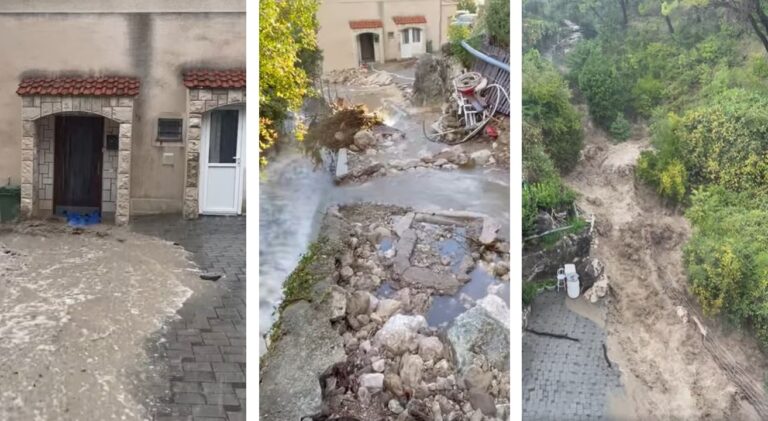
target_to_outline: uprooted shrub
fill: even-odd
[[[304,139],[304,145],[306,150],[314,152],[322,148],[327,148],[335,151],[343,148],[347,148],[354,143],[354,136],[358,131],[371,128],[383,123],[381,117],[374,113],[369,113],[363,104],[351,106],[341,105],[334,107],[331,114],[311,123]]]

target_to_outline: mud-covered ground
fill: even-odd
[[[725,329],[716,321],[703,318],[693,298],[689,295],[681,252],[690,234],[690,226],[680,211],[663,205],[655,193],[635,179],[634,166],[640,152],[650,147],[649,138],[640,130],[628,141],[614,145],[600,132],[587,123],[587,134],[581,162],[565,181],[581,194],[579,206],[596,216],[596,238],[593,243],[592,255],[602,261],[613,293],[608,302],[607,324],[609,357],[620,367],[627,397],[614,405],[618,416],[637,419],[766,419],[760,403],[765,399],[762,382],[765,364],[753,341],[730,329]],[[703,337],[702,329],[709,333]]]
[[[0,231],[0,374],[0,420],[127,420],[146,419],[144,403],[162,368],[152,366],[147,351],[150,338],[193,292],[202,292],[205,288],[183,249],[168,242],[137,234],[115,227],[99,226],[78,230],[54,222],[30,222]]]

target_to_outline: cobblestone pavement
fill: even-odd
[[[171,323],[161,334],[162,338],[160,348],[153,351],[161,356],[158,365],[165,368],[163,385],[157,388],[150,411],[155,421],[245,420],[246,402],[246,361],[245,252],[246,240],[245,217],[205,217],[192,221],[185,221],[179,215],[135,218],[131,226],[134,231],[175,242],[191,252],[194,260],[204,272],[215,272],[225,274],[217,283],[216,295],[204,297],[191,297],[178,312],[180,319]]]
[[[566,295],[562,292],[544,292],[535,299],[529,319],[528,328],[543,332],[565,334],[580,340],[579,342],[547,337],[526,333],[523,338],[523,420],[588,420],[607,419],[607,406],[609,395],[622,389],[619,370],[614,362],[610,369],[604,357],[603,348],[606,333],[594,322],[569,310],[565,304]]]

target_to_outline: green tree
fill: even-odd
[[[571,94],[565,81],[552,64],[541,58],[537,50],[532,50],[525,54],[523,61],[523,110],[524,120],[540,128],[544,148],[553,161],[555,166],[562,171],[568,171],[574,167],[578,159],[582,144],[583,135],[579,114],[570,102]]]
[[[484,14],[485,27],[492,42],[502,47],[509,47],[510,21],[510,0],[489,0],[486,7]]]
[[[578,85],[580,90],[586,98],[590,113],[597,124],[604,128],[608,128],[613,121],[617,112],[623,112],[625,103],[626,92],[623,87],[616,67],[610,58],[605,56],[598,50],[594,50],[585,63],[578,76]]]
[[[317,21],[315,15],[318,8],[318,0],[262,0],[260,4],[259,52],[261,59],[259,63],[259,117],[260,121],[259,134],[259,144],[262,155],[261,164],[266,164],[264,153],[272,147],[277,140],[279,128],[289,112],[296,111],[300,108],[311,87],[311,80],[309,75],[317,71],[317,44],[316,39]]]

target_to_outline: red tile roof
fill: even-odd
[[[213,70],[207,69],[192,69],[184,72],[183,77],[183,83],[188,88],[221,89],[229,88],[233,89],[246,87],[246,69]]]
[[[64,77],[42,78],[26,78],[21,81],[17,90],[17,95],[33,95],[76,96],[80,95],[91,96],[135,96],[139,94],[139,79],[130,77],[107,76],[99,77]]]
[[[427,22],[425,16],[421,15],[414,16],[397,16],[393,17],[394,23],[398,25],[417,24],[426,24]]]
[[[364,29],[369,29],[382,28],[383,24],[381,20],[358,20],[354,21],[349,21],[349,25],[351,29],[355,30]]]

